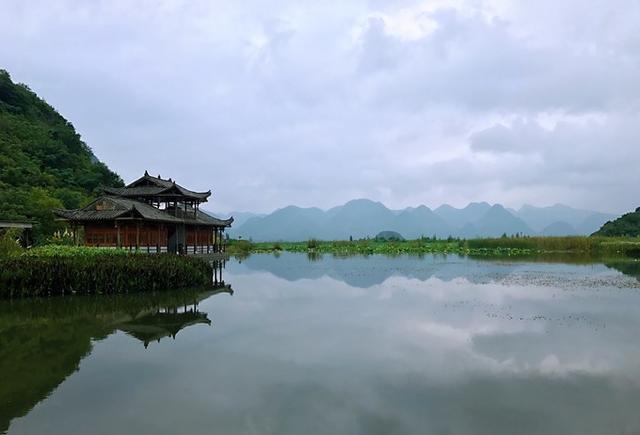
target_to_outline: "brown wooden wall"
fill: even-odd
[[[144,247],[149,246],[153,247],[157,246],[164,247],[168,247],[168,229],[165,224],[147,223],[139,223],[139,234],[136,222],[126,223],[119,222],[121,247]],[[84,235],[85,245],[89,246],[116,247],[118,239],[118,230],[113,223],[108,224],[98,223],[93,224],[86,224],[84,228]],[[197,245],[202,246],[213,245],[221,242],[222,237],[216,241],[216,233],[214,229],[210,227],[186,227],[186,246],[192,246],[196,245],[196,233],[197,235]]]
[[[140,223],[139,232],[135,223],[119,223],[121,247],[150,246],[155,246],[166,247],[168,240],[168,230],[164,224],[144,223]],[[90,246],[106,246],[113,247],[117,246],[117,234],[118,230],[114,224],[87,224],[85,227],[85,245]]]
[[[117,246],[117,233],[113,225],[95,224],[87,224],[84,228],[84,237],[85,245],[90,246]]]
[[[213,229],[209,227],[201,227],[197,229],[191,227],[187,227],[186,232],[186,243],[188,246],[192,246],[196,244],[196,233],[197,235],[197,244],[200,246],[213,245],[214,239]]]

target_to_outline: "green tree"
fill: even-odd
[[[59,226],[55,221],[52,212],[53,208],[76,208],[85,204],[100,191],[102,186],[123,186],[122,179],[96,158],[89,147],[83,142],[71,123],[62,117],[56,110],[41,99],[25,85],[13,83],[9,74],[0,69],[0,220],[29,220],[34,222],[34,240],[39,242],[51,235]]]

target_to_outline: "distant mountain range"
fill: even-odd
[[[212,216],[225,219],[229,217],[229,216],[233,216],[234,220],[233,225],[234,227],[238,228],[244,224],[248,219],[255,217],[260,218],[266,216],[266,214],[261,214],[249,212],[232,212],[225,216],[227,217],[217,216],[214,215],[210,212],[206,212]]]
[[[396,231],[409,240],[423,236],[445,238],[449,236],[469,238],[476,237],[498,237],[503,234],[544,235],[554,236],[569,235],[589,235],[596,231],[606,222],[618,216],[592,211],[576,209],[560,204],[548,207],[523,206],[518,210],[507,209],[499,204],[492,205],[486,202],[472,203],[463,208],[456,208],[445,204],[433,210],[423,205],[399,210],[391,210],[381,203],[365,199],[357,199],[325,211],[318,208],[304,208],[289,206],[265,215],[259,215],[246,212],[233,214],[235,221],[229,233],[231,237],[240,237],[257,241],[299,241],[313,238],[327,240],[340,240],[373,237],[381,231]]]

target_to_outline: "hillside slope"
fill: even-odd
[[[640,206],[635,211],[625,214],[617,219],[606,223],[597,231],[593,234],[594,236],[617,237],[629,236],[630,237],[640,237]]]
[[[77,208],[90,200],[98,191],[100,186],[119,186],[123,184],[121,178],[96,158],[89,147],[83,142],[71,123],[61,116],[56,110],[41,99],[25,85],[13,83],[9,74],[0,69],[0,220],[35,220],[34,235],[37,241],[51,234],[56,227],[51,210],[56,207]]]

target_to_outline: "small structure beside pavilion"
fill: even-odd
[[[200,210],[200,204],[207,201],[212,192],[195,192],[178,185],[174,180],[151,176],[145,171],[145,175],[123,188],[103,188],[104,194],[85,207],[74,210],[54,210],[57,216],[71,225],[76,244],[82,243],[87,246],[127,248],[133,250],[144,250],[148,252],[165,252],[185,254],[200,253],[220,253],[224,251],[224,231],[233,223],[233,217],[225,220],[215,218]],[[80,227],[83,231],[84,240],[81,240]]]
[[[13,221],[8,221],[0,221],[0,237],[8,231],[15,230],[19,230],[19,240],[20,244],[24,247],[30,246],[30,235],[33,228],[33,224],[29,222]]]

